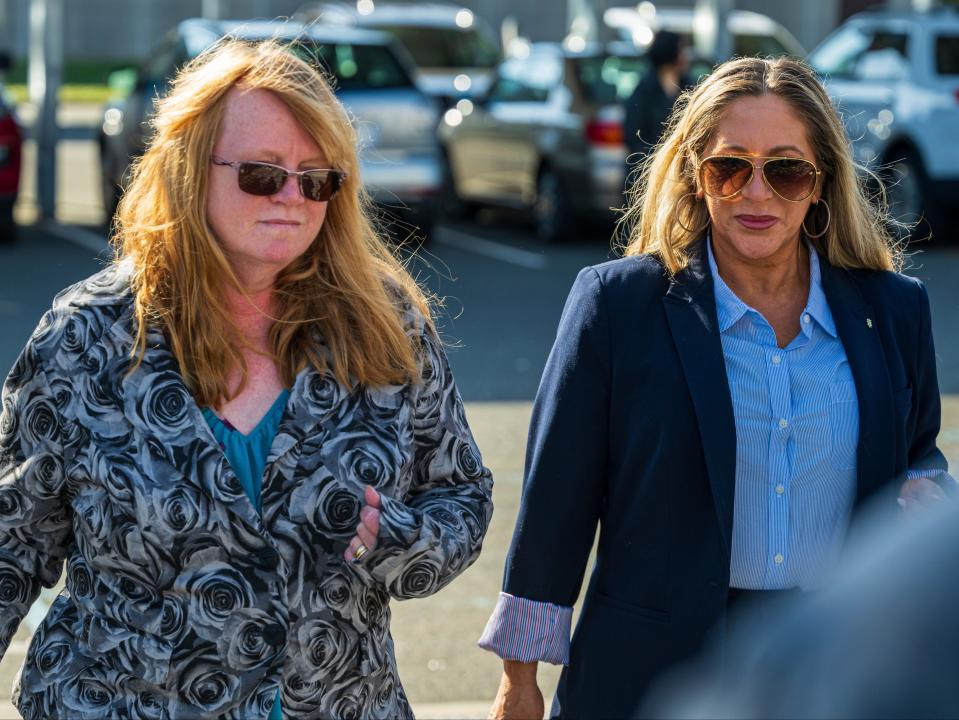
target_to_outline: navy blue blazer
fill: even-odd
[[[522,502],[506,566],[504,591],[512,595],[572,607],[579,594],[598,522],[601,527],[596,560],[557,693],[562,717],[620,718],[634,715],[651,680],[669,666],[695,653],[726,611],[734,501],[736,433],[705,246],[702,240],[692,248],[690,265],[672,279],[654,256],[629,257],[582,270],[571,290],[535,401],[528,445]],[[853,372],[859,403],[858,502],[911,469],[945,469],[947,463],[935,443],[940,423],[940,403],[927,293],[920,281],[891,272],[841,270],[822,260],[822,284]]]

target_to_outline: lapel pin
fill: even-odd
[[[866,324],[868,328],[872,328],[873,326],[873,322],[871,318],[867,318],[866,320]]]

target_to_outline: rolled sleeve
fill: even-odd
[[[522,662],[545,662],[558,665],[568,665],[571,627],[573,609],[546,602],[535,601],[501,592],[496,606],[478,643],[481,648],[493,652],[504,659]]]
[[[956,480],[947,470],[931,468],[929,469],[907,469],[906,480],[910,480],[924,478],[931,480],[937,484],[950,495],[957,493],[959,487]]]

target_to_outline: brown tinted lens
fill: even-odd
[[[282,187],[288,174],[281,168],[259,163],[240,163],[238,170],[238,183],[241,190],[249,194],[265,196],[277,193]]]
[[[767,182],[774,191],[787,200],[799,201],[809,196],[814,191],[816,180],[816,173],[815,166],[806,160],[796,159],[777,159],[765,162],[763,170]]]
[[[731,196],[738,192],[749,182],[752,171],[752,164],[743,158],[733,157],[712,157],[704,161],[702,165],[702,180],[705,193],[714,197],[722,198]]]
[[[336,194],[340,184],[340,175],[336,171],[326,170],[307,171],[300,176],[302,193],[305,198],[316,201],[328,201]]]

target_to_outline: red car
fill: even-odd
[[[13,217],[13,208],[17,197],[20,179],[22,134],[13,112],[13,108],[6,95],[2,84],[0,84],[0,244],[8,244],[14,242],[16,235],[16,227]]]

